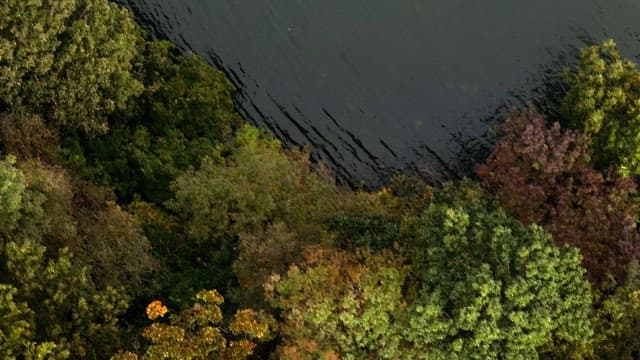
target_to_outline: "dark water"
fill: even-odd
[[[608,37],[614,38],[625,56],[633,57],[640,52],[640,1],[635,0],[313,0],[121,0],[157,36],[168,38],[187,51],[197,52],[226,71],[239,88],[238,104],[245,116],[256,124],[264,125],[287,144],[311,145],[315,155],[332,165],[338,177],[352,184],[362,181],[374,186],[396,169],[409,169],[431,179],[441,179],[461,174],[486,149],[488,124],[512,106],[518,106],[535,95],[545,77],[570,63],[577,49],[592,41],[599,42]]]

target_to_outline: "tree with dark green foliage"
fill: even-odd
[[[339,214],[331,215],[327,220],[328,229],[335,232],[338,238],[337,242],[343,247],[353,249],[361,247],[368,247],[378,250],[392,247],[395,241],[399,241],[397,236],[400,226],[400,221],[397,217],[373,213],[368,214]]]
[[[45,248],[30,241],[19,243],[12,241],[5,242],[2,246],[1,258],[0,295],[4,300],[0,303],[0,351],[3,355],[18,358],[54,358],[59,359],[70,358],[75,359],[98,358],[117,350],[122,340],[122,330],[118,325],[118,317],[122,315],[127,307],[127,298],[121,293],[110,287],[103,290],[97,290],[90,278],[88,269],[77,265],[68,251],[62,250],[57,259],[47,260],[44,255]]]
[[[626,283],[618,287],[613,294],[602,298],[594,312],[593,319],[595,334],[594,338],[593,351],[588,358],[597,359],[608,358],[626,360],[637,359],[640,354],[640,339],[637,335],[640,330],[640,271],[637,264],[632,264],[629,270],[629,276]]]
[[[128,98],[142,91],[142,85],[132,77],[131,66],[141,39],[139,30],[127,10],[107,0],[4,0],[0,5],[0,110],[13,109],[24,107],[30,112],[41,115],[56,126],[77,129],[87,133],[104,132],[108,127],[105,117],[108,113],[125,106]]]
[[[127,110],[112,116],[110,132],[102,137],[90,138],[76,134],[65,139],[69,161],[92,179],[113,186],[121,201],[129,203],[137,193],[145,200],[159,205],[170,198],[169,183],[190,167],[197,168],[204,157],[218,151],[233,139],[234,130],[240,126],[241,119],[234,109],[232,94],[236,90],[222,72],[211,67],[196,55],[181,56],[169,42],[145,42],[132,75],[144,84],[145,91],[130,102]]]

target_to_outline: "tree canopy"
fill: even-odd
[[[458,359],[538,358],[539,352],[546,346],[558,346],[563,343],[588,342],[593,332],[589,319],[591,301],[590,286],[583,278],[584,270],[580,265],[581,259],[578,251],[569,247],[557,248],[553,246],[551,237],[539,226],[523,226],[495,207],[495,203],[476,186],[464,183],[458,186],[445,186],[422,216],[410,221],[406,230],[408,238],[407,255],[417,279],[417,298],[409,308],[410,318],[404,334],[405,340],[416,344],[414,358],[437,359]]]
[[[139,29],[125,9],[107,0],[7,0],[0,3],[0,84],[0,107],[11,109],[24,107],[43,116],[54,125],[80,129],[87,133],[104,132],[108,126],[105,116],[113,110],[124,107],[128,98],[142,91],[142,86],[131,74],[132,61],[136,55],[138,46],[141,40]]]
[[[482,185],[497,196],[501,204],[507,211],[525,224],[537,224],[543,226],[553,237],[555,243],[559,246],[566,244],[579,248],[590,279],[596,284],[607,283],[614,279],[618,284],[624,283],[628,264],[640,258],[640,239],[636,224],[638,209],[635,198],[636,186],[631,178],[622,178],[614,171],[599,172],[591,165],[592,152],[584,135],[575,131],[562,129],[558,123],[548,126],[542,117],[533,108],[510,116],[499,129],[499,138],[490,155],[477,170]]]
[[[291,266],[286,274],[271,276],[265,286],[270,304],[281,310],[283,343],[277,352],[282,358],[297,359],[326,358],[461,359],[538,358],[563,346],[589,344],[593,331],[589,317],[591,302],[590,285],[583,278],[580,255],[574,248],[554,248],[550,236],[539,226],[524,227],[496,207],[495,203],[477,187],[467,184],[446,186],[421,216],[407,218],[397,239],[404,244],[399,248],[405,256],[390,248],[378,254],[362,248],[355,253],[319,248],[308,249],[306,260]]]
[[[477,170],[479,184],[470,180],[427,186],[422,180],[400,175],[375,192],[341,188],[325,166],[313,163],[307,151],[285,148],[277,140],[243,120],[234,107],[234,87],[230,79],[195,54],[184,55],[168,42],[145,40],[128,12],[109,0],[3,0],[0,11],[0,358],[15,359],[236,359],[259,358],[309,359],[518,359],[639,358],[640,293],[637,182],[640,177],[640,74],[633,63],[622,58],[611,41],[582,50],[577,68],[565,73],[568,89],[562,110],[566,121],[561,128],[531,108],[511,114],[498,129],[498,138],[490,155]]]
[[[590,137],[597,163],[602,166],[615,165],[622,175],[640,175],[640,73],[636,64],[623,58],[617,49],[614,41],[610,39],[599,45],[589,47],[580,51],[579,64],[576,71],[567,72],[567,80],[569,88],[562,105],[562,111],[570,126],[583,132]]]
[[[3,300],[0,304],[0,352],[7,358],[89,358],[117,350],[120,343],[121,330],[118,325],[118,318],[127,309],[127,301],[122,293],[108,286],[101,290],[96,287],[91,279],[89,269],[76,261],[66,248],[61,249],[57,256],[45,256],[46,248],[39,244],[43,239],[30,237],[31,233],[22,231],[20,227],[26,225],[21,217],[29,217],[30,196],[23,174],[13,166],[13,159],[9,158],[0,164],[0,207],[3,211],[3,221],[0,225],[0,296]]]

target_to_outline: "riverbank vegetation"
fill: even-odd
[[[364,192],[338,186],[327,168],[311,162],[306,151],[283,148],[275,138],[245,122],[234,109],[232,82],[195,55],[184,56],[168,42],[147,40],[127,11],[105,0],[7,0],[0,3],[0,352],[5,359],[230,359],[261,358],[304,359],[594,359],[605,358],[628,359],[639,357],[640,287],[637,183],[640,172],[640,72],[635,64],[622,58],[611,41],[582,50],[577,68],[562,75],[568,89],[557,118],[545,118],[533,107],[516,110],[496,129],[496,144],[473,178],[434,187],[409,176],[399,175],[378,191]]]

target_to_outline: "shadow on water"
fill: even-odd
[[[450,134],[450,144],[456,149],[453,153],[452,160],[448,163],[441,160],[427,148],[419,154],[421,159],[434,158],[443,171],[435,173],[426,169],[433,169],[433,163],[427,163],[420,165],[414,162],[407,168],[410,173],[420,177],[430,183],[467,177],[474,177],[475,167],[488,156],[496,139],[495,127],[503,121],[507,116],[528,106],[533,106],[551,123],[555,122],[566,123],[561,112],[562,102],[568,89],[565,79],[566,72],[575,70],[580,50],[599,43],[583,28],[575,28],[575,44],[561,50],[547,50],[548,56],[553,60],[539,66],[537,70],[528,76],[522,87],[509,90],[502,101],[489,115],[469,122],[469,127],[474,127],[474,130],[461,131]],[[636,39],[640,38],[636,33]]]
[[[572,46],[566,50],[551,52],[547,55],[554,60],[539,66],[538,70],[527,78],[524,85],[518,88],[509,90],[499,105],[494,108],[488,115],[467,121],[467,127],[461,131],[450,133],[449,146],[453,148],[451,160],[445,161],[427,147],[413,149],[420,160],[412,162],[402,171],[419,177],[429,183],[440,183],[444,181],[460,179],[464,177],[474,177],[475,167],[488,156],[496,139],[494,128],[512,113],[532,105],[551,122],[563,122],[560,109],[567,87],[564,77],[565,72],[574,69],[577,61],[580,49],[598,43],[593,39],[585,34],[577,37],[582,46]]]

